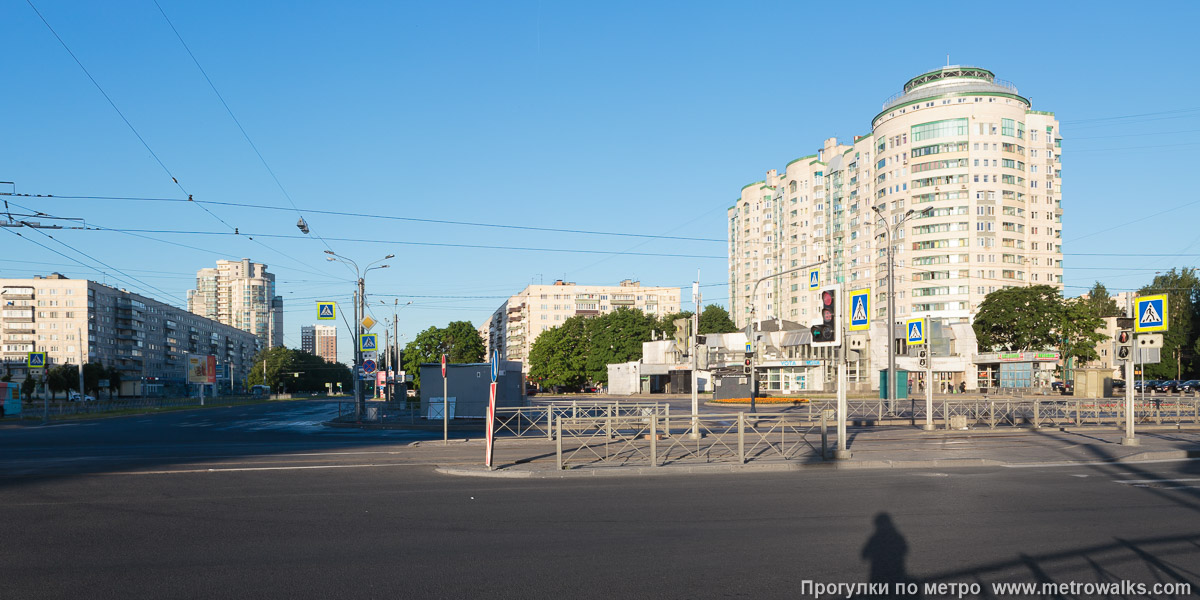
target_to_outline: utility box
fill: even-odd
[[[456,399],[454,419],[486,419],[491,380],[489,363],[451,363],[447,367],[448,396]],[[521,363],[516,361],[501,361],[497,383],[496,407],[518,407],[524,405],[524,380],[521,369]],[[440,363],[425,363],[420,365],[420,381],[421,415],[429,415],[429,406],[435,396],[440,411],[443,384]]]
[[[902,369],[897,369],[896,399],[908,399],[908,377],[909,371]],[[880,388],[880,399],[887,399],[888,383],[887,381],[888,371],[885,369],[880,371]]]

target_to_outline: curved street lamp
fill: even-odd
[[[349,258],[338,254],[330,250],[324,250],[325,254],[331,255],[326,260],[343,262],[353,267],[356,277],[356,287],[354,307],[354,324],[351,330],[355,357],[354,374],[355,405],[356,421],[360,422],[364,406],[364,400],[362,396],[361,383],[358,373],[362,363],[362,353],[360,349],[359,337],[362,332],[361,315],[365,313],[365,274],[374,269],[389,268],[388,264],[378,265],[383,261],[394,258],[395,254],[389,254],[381,259],[368,264],[366,269],[360,270],[356,262]]]

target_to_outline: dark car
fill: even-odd
[[[1052,391],[1062,391],[1063,387],[1063,381],[1053,381],[1051,384]]]
[[[1157,384],[1154,389],[1159,392],[1164,393],[1168,393],[1177,391],[1179,382],[1176,380],[1164,380]]]
[[[1179,383],[1178,387],[1178,391],[1183,392],[1195,392],[1200,391],[1200,380],[1193,379],[1185,381]]]
[[[1134,386],[1136,391],[1141,392],[1145,391],[1150,392],[1154,391],[1156,387],[1161,381],[1156,380],[1140,380],[1135,382]]]
[[[1119,379],[1114,379],[1111,383],[1113,390],[1125,390],[1126,386],[1126,381]]]

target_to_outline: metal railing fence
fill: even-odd
[[[801,460],[823,460],[828,450],[827,422],[823,414],[815,425],[794,413],[739,413],[699,415],[692,430],[692,418],[676,418],[672,424],[668,417],[659,415],[618,415],[554,418],[557,465],[559,469],[596,464],[658,466],[691,462],[744,464],[750,461],[764,459]],[[808,435],[821,431],[820,442],[811,441]]]

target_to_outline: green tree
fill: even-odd
[[[28,375],[22,382],[20,389],[20,394],[27,400],[31,400],[38,384],[38,382],[34,376]]]
[[[440,363],[442,354],[446,354],[449,363],[478,363],[486,361],[484,344],[481,336],[470,321],[456,321],[449,323],[446,328],[430,327],[420,333],[406,345],[402,354],[404,370],[413,376],[414,387],[420,387],[420,364]]]
[[[97,362],[90,362],[84,366],[84,386],[86,391],[98,399],[99,399],[99,381],[107,376],[107,369]]]
[[[607,314],[587,320],[585,329],[586,353],[584,362],[587,378],[592,383],[607,383],[607,365],[638,360],[643,356],[642,343],[651,340],[651,331],[656,325],[655,318],[646,315],[641,310],[622,307]]]
[[[996,351],[1023,351],[1057,347],[1059,339],[1056,331],[1061,325],[1062,302],[1060,292],[1054,287],[1046,285],[1004,288],[988,294],[979,306],[973,326],[981,350]]]
[[[664,339],[671,339],[675,336],[677,329],[675,322],[676,320],[686,318],[690,319],[694,313],[690,311],[684,311],[661,316],[654,322],[653,329],[664,334]]]
[[[246,380],[247,386],[268,385],[272,391],[280,393],[322,392],[341,383],[344,389],[353,386],[353,374],[348,366],[338,363],[328,363],[320,357],[304,351],[278,347],[274,347],[261,352],[255,357],[254,366],[247,375]],[[262,366],[266,362],[265,374]]]
[[[704,307],[699,319],[699,334],[709,334],[732,333],[738,331],[729,314],[725,309],[715,304],[711,304]]]
[[[1177,377],[1194,378],[1200,370],[1200,301],[1200,283],[1194,269],[1173,269],[1155,277],[1152,283],[1140,289],[1137,295],[1168,294],[1168,330],[1163,332],[1163,347],[1161,351],[1161,362],[1157,364],[1146,364],[1144,372],[1146,378],[1173,379]]]
[[[486,349],[483,340],[475,326],[470,321],[453,321],[443,331],[442,337],[443,343],[443,350],[448,356],[449,362],[460,363],[479,363],[488,360],[485,356]]]
[[[49,369],[46,376],[46,381],[49,387],[51,394],[51,399],[56,399],[58,392],[68,392],[74,390],[78,391],[78,368],[68,363]]]
[[[1099,358],[1094,346],[1110,338],[1108,335],[1097,330],[1104,327],[1104,321],[1100,311],[1104,308],[1086,300],[1077,298],[1062,300],[1060,323],[1058,330],[1060,337],[1059,347],[1065,362],[1072,359],[1074,365],[1080,366]]]
[[[587,333],[584,317],[577,316],[569,318],[561,325],[543,332],[533,342],[529,357],[529,378],[544,386],[577,386],[587,382],[586,359]]]
[[[115,366],[110,365],[106,371],[106,376],[109,381],[109,398],[112,399],[114,392],[118,398],[122,397],[121,396],[122,371]]]
[[[1097,280],[1089,292],[1086,301],[1091,307],[1094,314],[1100,317],[1113,317],[1124,316],[1125,313],[1122,307],[1118,307],[1116,301],[1112,299],[1104,285]]]

